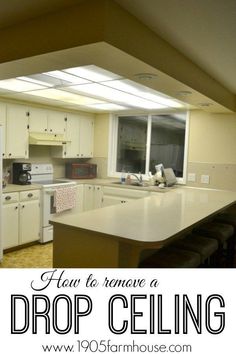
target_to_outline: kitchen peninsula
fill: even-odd
[[[183,187],[178,186],[165,193],[153,193],[149,196],[123,205],[116,205],[72,215],[57,215],[50,220],[54,227],[53,258],[53,267],[72,268],[137,267],[142,250],[160,248],[189,231],[198,224],[213,217],[213,216],[236,202],[236,193],[229,191]]]

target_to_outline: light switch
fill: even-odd
[[[195,182],[196,180],[196,174],[194,173],[188,173],[188,181],[191,182]]]
[[[208,175],[201,175],[201,183],[208,184],[209,184],[210,176]]]

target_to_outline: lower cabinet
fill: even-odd
[[[7,193],[3,194],[3,249],[5,249],[17,246],[23,244],[38,240],[40,235],[40,190],[30,190],[30,191]]]
[[[84,196],[83,211],[86,211],[94,209],[101,208],[102,206],[102,200],[103,194],[102,187],[97,185],[91,185],[85,184],[84,187]]]
[[[143,198],[149,195],[149,193],[150,192],[146,191],[137,190],[126,188],[108,187],[104,187],[103,189],[102,206],[103,207],[120,204],[123,204],[132,201],[136,199]]]

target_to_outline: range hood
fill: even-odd
[[[42,145],[57,146],[61,146],[69,141],[64,138],[63,134],[59,134],[41,133],[30,133],[29,136],[29,144],[32,145]]]

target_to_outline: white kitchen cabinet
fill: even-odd
[[[6,127],[6,141],[5,158],[28,158],[28,121],[27,110],[25,106],[13,104],[7,104]]]
[[[29,201],[21,202],[19,206],[19,244],[23,244],[38,240],[39,240],[40,220],[40,207],[39,200],[31,200],[33,201]]]
[[[123,204],[133,200],[135,199],[120,197],[111,196],[107,195],[104,195],[102,199],[102,207],[110,206],[119,204]]]
[[[40,230],[40,190],[28,190],[30,191],[8,193],[4,193],[2,197],[3,209],[3,249],[11,248],[23,244],[39,240]]]
[[[101,208],[102,204],[102,200],[103,194],[102,187],[97,185],[91,185],[85,184],[84,187],[84,197],[83,210],[86,211],[94,209]]]
[[[18,202],[14,203],[3,205],[2,211],[3,221],[3,227],[2,231],[3,239],[3,249],[7,249],[18,245],[18,232],[19,218],[19,214],[18,210],[19,206]]]
[[[5,139],[6,123],[6,104],[0,102],[0,126],[2,126],[2,156],[5,157]]]
[[[70,213],[76,214],[82,212],[83,210],[84,191],[84,186],[82,184],[78,184],[80,185],[77,185],[77,189],[76,202],[76,207],[70,210]]]
[[[68,142],[62,147],[53,147],[51,152],[53,157],[64,158],[91,158],[93,155],[93,150],[94,128],[94,119],[89,117],[85,117],[78,115],[69,113],[71,114],[67,114],[65,129],[65,137]]]
[[[80,136],[79,140],[80,146],[80,157],[83,158],[89,158],[93,157],[93,150],[94,130],[94,119],[89,117],[80,117]]]
[[[32,107],[28,109],[29,121],[29,132],[40,133],[65,134],[66,113],[57,111],[47,110],[44,109]]]
[[[47,110],[38,108],[36,108],[32,107],[28,109],[29,123],[29,131],[31,132],[35,132],[42,133],[47,132]]]
[[[66,128],[66,139],[68,142],[63,148],[63,156],[67,158],[76,158],[80,157],[80,119],[77,115],[73,114],[69,114],[67,115]]]
[[[49,133],[58,134],[63,134],[64,136],[66,129],[66,125],[65,123],[67,118],[67,114],[63,112],[48,110],[47,114],[48,120],[47,130]]]
[[[137,190],[129,188],[125,188],[109,187],[105,186],[103,188],[102,207],[104,207],[118,204],[122,204],[138,199],[146,197],[150,194],[149,193],[148,191]]]

